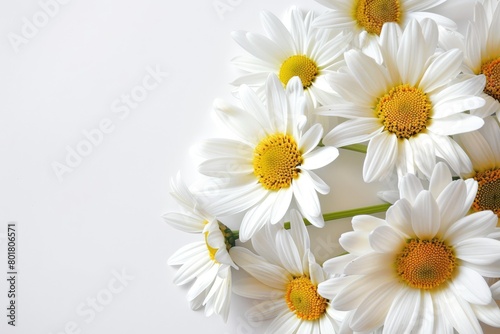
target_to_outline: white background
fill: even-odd
[[[220,97],[233,102],[229,83],[238,75],[230,63],[231,58],[244,53],[230,37],[230,32],[239,29],[262,32],[258,14],[266,8],[280,17],[291,4],[304,9],[325,9],[311,0],[290,1],[202,0],[169,2],[156,0],[73,0],[48,9],[53,16],[44,16],[41,3],[52,2],[31,0],[14,1],[0,0],[0,270],[6,274],[6,223],[14,221],[18,223],[18,304],[16,329],[6,325],[7,283],[2,277],[0,284],[0,333],[173,333],[261,333],[265,327],[245,319],[244,312],[252,302],[235,297],[229,320],[226,324],[218,317],[206,318],[202,311],[190,311],[186,298],[187,287],[177,287],[171,282],[177,268],[167,266],[166,261],[177,249],[199,238],[175,230],[163,222],[160,215],[179,208],[169,196],[169,180],[180,170],[188,184],[197,177],[189,149],[201,139],[224,135],[211,118],[213,98]],[[365,185],[361,179],[362,154],[342,151],[340,158],[320,173],[331,184],[332,192],[321,199],[326,212],[382,203],[375,196],[380,184]],[[315,254],[321,262],[338,251],[338,234],[349,229],[349,220],[330,223],[324,231],[311,230]],[[145,79],[148,88],[143,100],[127,109],[121,98],[132,93],[139,94]],[[55,173],[54,165],[67,165],[69,151],[79,149],[86,154],[69,169]],[[455,18],[462,19],[471,11],[470,1],[453,1],[452,12]],[[146,78],[155,69],[168,74],[155,81]],[[93,133],[95,145],[85,146],[86,133]],[[94,131],[100,127],[108,132],[101,137]],[[12,45],[15,38],[25,38],[19,46]],[[30,30],[26,22],[37,23],[39,27]],[[91,311],[92,300],[96,300],[98,311]],[[217,12],[215,5],[226,6],[224,12]],[[117,272],[125,275],[124,281],[116,280]]]

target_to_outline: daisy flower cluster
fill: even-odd
[[[231,134],[226,137],[206,139],[196,144],[200,181],[187,186],[180,173],[171,179],[171,194],[182,209],[164,214],[164,221],[180,231],[199,235],[197,240],[172,254],[167,263],[178,268],[173,280],[176,285],[190,285],[186,297],[192,309],[203,309],[207,316],[218,315],[226,322],[232,311],[231,300],[234,294],[255,301],[245,315],[267,321],[265,333],[482,333],[485,326],[500,328],[500,41],[500,5],[498,0],[474,0],[470,19],[462,31],[453,19],[432,11],[447,0],[316,0],[324,11],[302,10],[292,6],[282,18],[265,10],[260,17],[264,32],[234,31],[232,37],[242,51],[231,64],[239,73],[232,83],[235,102],[215,99],[213,113]],[[331,193],[330,185],[321,176],[346,149],[364,153],[361,179],[366,183],[378,182],[388,189],[377,194],[385,204],[337,212],[325,212],[323,196]],[[331,220],[350,217],[351,229],[336,237],[342,250],[324,261],[318,261],[310,231],[322,229]],[[334,189],[355,197],[352,189]]]

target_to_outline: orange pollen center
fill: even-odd
[[[496,99],[496,100],[500,102],[500,57],[498,58],[483,64],[481,68],[481,73],[485,74],[486,80],[486,84],[484,89],[484,93],[485,93]]]
[[[413,288],[428,290],[438,287],[452,277],[453,272],[457,265],[457,261],[452,249],[442,242],[436,239],[428,240],[412,239],[406,244],[401,253],[398,254],[396,260],[396,271],[401,280]]]
[[[287,304],[290,310],[299,318],[303,320],[317,320],[325,313],[328,304],[328,300],[320,296],[317,292],[317,286],[313,285],[309,278],[305,276],[295,278],[287,284],[285,298]]]
[[[363,28],[369,33],[380,35],[383,24],[387,22],[393,22],[400,23],[402,14],[399,0],[358,0],[355,5],[353,15],[355,20],[359,26]]]
[[[500,218],[500,169],[495,169],[491,170],[487,170],[482,172],[478,172],[473,178],[478,182],[478,190],[473,205],[473,209],[476,211],[491,210]]]
[[[426,129],[430,118],[432,106],[426,94],[420,89],[407,85],[400,85],[393,88],[379,100],[375,108],[376,116],[381,119],[385,130],[395,134],[399,138],[409,138],[416,135]]]
[[[265,138],[255,147],[254,151],[253,162],[254,174],[265,189],[270,190],[277,190],[289,187],[294,179],[298,177],[300,172],[299,166],[303,163],[303,158],[297,144],[292,136],[285,134],[278,133]]]

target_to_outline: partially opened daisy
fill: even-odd
[[[343,59],[343,53],[348,46],[350,39],[350,34],[339,34],[331,38],[330,34],[311,27],[311,23],[315,16],[314,12],[310,11],[304,15],[299,9],[292,7],[289,11],[287,16],[289,23],[286,25],[272,13],[265,11],[261,13],[262,24],[267,36],[243,31],[237,31],[232,34],[235,41],[248,52],[249,56],[240,56],[233,59],[234,65],[246,73],[234,81],[234,85],[246,84],[260,92],[264,92],[266,79],[270,73],[276,73],[284,87],[292,77],[299,76],[308,102],[314,107],[330,98],[331,91],[329,86],[324,80],[325,75],[335,69]]]
[[[449,29],[456,30],[456,23],[449,18],[429,11],[431,9],[447,1],[445,0],[430,1],[428,0],[315,0],[319,3],[331,9],[325,12],[314,20],[313,26],[326,29],[354,31],[355,35],[354,40],[355,44],[363,49],[370,49],[377,40],[385,23],[391,22],[404,28],[410,20],[414,19],[421,20],[425,18],[429,18],[434,20],[439,24]]]
[[[213,205],[218,215],[230,215],[245,211],[238,236],[242,242],[249,240],[255,232],[268,223],[278,223],[293,203],[314,226],[322,227],[324,223],[317,193],[326,194],[330,187],[312,171],[331,163],[338,155],[338,149],[331,147],[317,147],[324,131],[318,123],[306,129],[306,106],[302,84],[298,77],[291,78],[285,89],[275,74],[270,74],[266,84],[266,99],[265,104],[248,86],[242,86],[240,90],[241,107],[229,105],[221,101],[216,101],[215,110],[220,119],[239,139],[213,139],[204,141],[199,147],[199,151],[205,159],[198,167],[201,173],[221,180]]]
[[[470,161],[465,153],[450,136],[456,134],[476,130],[482,126],[484,120],[464,112],[470,109],[481,107],[485,100],[477,96],[484,86],[485,76],[465,77],[459,76],[462,59],[462,54],[457,48],[437,54],[438,28],[432,20],[425,19],[420,24],[416,20],[411,21],[402,33],[398,25],[391,23],[385,24],[381,34],[380,45],[384,62],[380,64],[358,50],[350,50],[345,55],[347,67],[345,72],[339,72],[329,75],[328,79],[333,89],[339,93],[344,100],[340,103],[318,108],[318,112],[325,115],[339,116],[349,119],[337,126],[325,136],[323,143],[337,147],[368,141],[367,153],[363,168],[363,177],[366,182],[386,179],[396,170],[399,177],[411,173],[429,178],[437,159],[445,160],[457,174],[470,168]]]
[[[409,174],[402,178],[401,186],[405,188],[405,196],[389,208],[384,219],[365,215],[353,217],[353,231],[342,234],[339,242],[349,255],[351,261],[344,268],[344,277],[330,279],[319,285],[318,292],[331,299],[335,309],[350,312],[349,326],[355,331],[366,332],[383,327],[383,333],[452,333],[454,328],[458,333],[482,333],[480,322],[500,328],[500,310],[484,277],[500,277],[500,242],[490,237],[495,228],[497,217],[490,210],[467,215],[473,198],[469,193],[466,183],[461,179],[441,184],[445,187],[438,191],[422,190],[422,185],[416,176]],[[334,290],[334,297],[329,294],[336,285],[342,288]]]
[[[191,243],[176,251],[168,260],[168,264],[174,266],[181,266],[174,278],[174,283],[178,285],[193,283],[189,290],[187,297],[192,309],[204,308],[206,316],[214,314],[220,315],[225,322],[229,315],[231,291],[231,267],[237,268],[229,255],[228,250],[236,243],[231,230],[221,223],[217,221],[215,217],[204,210],[196,196],[191,193],[178,174],[176,180],[171,181],[172,195],[186,212],[170,212],[163,215],[163,219],[171,226],[182,231],[190,233],[196,233],[200,235],[200,241]]]
[[[301,217],[296,210],[292,210],[290,216],[290,231],[276,225],[267,226],[256,234],[252,240],[252,244],[257,254],[246,248],[237,246],[230,250],[231,255],[237,264],[251,276],[242,278],[235,282],[233,290],[236,294],[260,301],[247,314],[252,318],[266,320],[273,319],[265,333],[337,333],[339,326],[338,320],[342,319],[343,313],[333,310],[329,301],[317,292],[317,286],[326,279],[326,274],[316,261],[309,249],[310,245],[309,236]]]
[[[461,175],[465,178],[471,178],[477,181],[478,185],[478,191],[472,207],[473,211],[491,210],[500,218],[500,127],[496,119],[490,116],[484,119],[485,123],[483,127],[476,131],[457,136],[457,141],[464,149],[472,161],[472,169]]]
[[[474,9],[474,19],[467,27],[466,33],[465,37],[456,32],[442,31],[440,38],[441,42],[445,48],[458,47],[464,51],[464,72],[474,75],[479,75],[483,74],[487,77],[484,87],[484,91],[481,95],[486,101],[484,106],[476,110],[470,112],[483,118],[490,115],[500,108],[500,7],[498,0],[485,0],[484,3],[476,1]],[[500,118],[498,111],[496,116]]]

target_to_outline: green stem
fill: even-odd
[[[358,215],[378,213],[387,211],[387,209],[392,205],[388,203],[386,204],[382,204],[371,206],[359,208],[340,211],[323,214],[324,221],[329,221],[339,219],[351,217]],[[235,240],[239,238],[239,230],[233,230],[232,233]],[[286,229],[290,229],[290,223],[285,221],[284,226]],[[306,219],[304,219],[305,225],[311,225],[311,223]]]
[[[387,211],[387,209],[393,204],[387,203],[388,204],[383,204],[365,207],[359,208],[340,211],[329,213],[323,214],[324,221],[329,221],[339,219],[351,217],[358,215],[378,213]],[[286,222],[284,225],[286,229],[290,229],[290,223]],[[307,219],[303,219],[306,225],[312,225]]]
[[[362,144],[351,144],[353,145],[349,145],[341,147],[339,148],[349,150],[361,153],[366,153],[367,151],[367,146]]]

